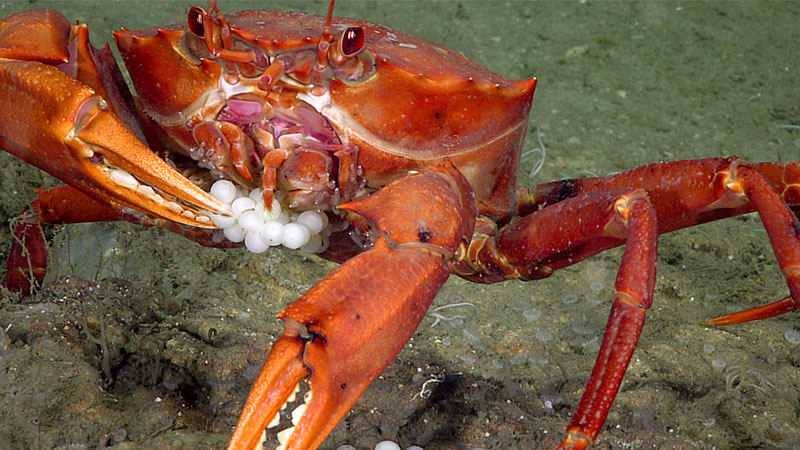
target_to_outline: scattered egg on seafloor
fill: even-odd
[[[213,223],[220,229],[228,240],[238,243],[243,242],[246,249],[254,253],[262,253],[272,246],[282,245],[291,249],[298,249],[311,253],[320,253],[327,249],[330,230],[328,218],[325,212],[318,210],[304,211],[298,214],[284,210],[275,197],[269,207],[264,206],[263,190],[257,188],[248,192],[237,188],[230,180],[218,180],[211,186],[210,193],[213,197],[230,207],[234,214],[233,216],[211,215]]]
[[[392,441],[385,440],[378,443],[374,448],[374,450],[401,450],[401,447],[396,443]],[[348,445],[343,445],[336,448],[336,450],[356,450],[354,446]],[[414,445],[413,445],[406,448],[406,450],[424,450],[424,448]]]
[[[394,442],[392,441],[381,441],[375,446],[375,450],[401,450],[400,446]]]

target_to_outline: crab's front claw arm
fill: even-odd
[[[55,11],[37,10],[10,16],[0,22],[0,148],[34,165],[106,204],[126,206],[176,222],[199,227],[212,227],[206,210],[226,214],[229,210],[163,161],[142,142],[128,124],[124,123],[109,105],[109,101],[120,111],[122,103],[120,93],[125,89],[116,75],[116,68],[107,51],[96,53],[89,47],[85,26],[70,26],[64,17]],[[131,122],[129,113],[122,113],[127,121]],[[32,33],[42,39],[29,39]],[[83,79],[78,81],[66,72]]]
[[[304,403],[291,414],[293,426],[278,433],[279,449],[316,449],[370,384],[395,357],[413,334],[438,290],[450,274],[450,263],[472,235],[476,213],[471,189],[464,178],[448,161],[441,166],[395,181],[372,196],[342,205],[341,209],[358,213],[374,225],[380,235],[372,249],[351,259],[327,276],[277,316],[285,323],[285,333],[275,344],[250,394],[228,449],[251,449],[257,445],[267,424],[277,424],[281,409],[293,397],[302,378],[311,386]]]

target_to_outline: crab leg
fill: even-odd
[[[0,21],[0,106],[0,148],[42,169],[104,203],[126,206],[173,221],[199,227],[212,227],[205,210],[226,214],[228,209],[169,166],[147,147],[112,110],[107,100],[98,93],[119,92],[117,83],[108,67],[100,69],[91,61],[73,60],[81,55],[84,59],[93,55],[85,38],[85,27],[70,27],[63,17],[55,11],[43,10],[16,14]],[[95,89],[73,78],[52,64],[60,63],[63,69],[90,79],[103,80],[105,87]],[[29,44],[27,26],[45,34],[45,44]],[[117,95],[112,95],[115,107],[122,104]],[[19,113],[25,114],[25,120],[19,120]]]
[[[602,427],[636,344],[644,319],[644,311],[623,312],[631,306],[626,304],[637,297],[621,296],[620,281],[633,280],[633,274],[625,274],[630,268],[639,266],[647,270],[652,266],[653,270],[644,277],[651,276],[648,290],[639,292],[643,301],[634,304],[648,309],[652,301],[652,293],[655,270],[655,254],[656,236],[655,217],[652,217],[650,227],[652,231],[652,248],[649,255],[652,261],[629,259],[629,255],[636,254],[647,255],[648,248],[632,248],[630,238],[627,244],[616,286],[616,298],[598,357],[589,382],[570,425],[565,439],[559,447],[565,449],[581,449],[589,447]],[[758,171],[753,168],[734,163],[716,173],[715,180],[719,178],[720,183],[726,189],[712,205],[740,205],[742,199],[748,200],[759,213],[791,292],[795,309],[800,297],[800,224],[784,200]],[[781,301],[760,309],[785,311],[787,302]],[[635,225],[632,220],[630,224],[632,233]],[[774,315],[777,311],[769,311]],[[633,329],[637,330],[634,337]]]
[[[732,176],[729,182],[731,187],[747,197],[757,210],[768,235],[780,267],[788,283],[791,295],[769,304],[710,320],[702,324],[709,325],[728,325],[771,317],[800,309],[800,223],[782,197],[774,188],[777,183],[772,183],[755,168],[744,166],[736,169],[736,177]],[[798,189],[798,183],[783,184],[785,179],[782,172],[777,186],[784,192]],[[762,165],[761,169],[769,175],[773,175],[770,166]],[[788,166],[789,170],[796,166]]]
[[[2,281],[2,286],[13,292],[19,293],[24,297],[30,296],[34,287],[40,286],[45,274],[47,262],[47,252],[45,242],[44,233],[36,213],[27,208],[12,224],[13,230],[13,239],[6,263],[6,273]]]
[[[615,300],[598,357],[588,385],[560,448],[581,449],[590,446],[602,426],[626,370],[644,321],[644,311],[652,303],[652,284],[655,274],[656,234],[756,210],[761,218],[780,266],[790,288],[791,296],[768,305],[710,321],[709,324],[728,324],[768,317],[798,309],[800,294],[800,226],[788,204],[800,204],[800,166],[796,164],[744,164],[734,157],[649,165],[607,178],[569,180],[538,186],[532,192],[522,191],[521,212],[526,215],[511,222],[499,231],[490,223],[481,223],[464,261],[455,265],[456,272],[476,281],[493,282],[510,278],[534,279],[549,276],[554,270],[570,265],[606,249],[625,243],[626,249],[617,279]],[[628,201],[629,215],[623,215],[618,202],[624,198],[620,191],[634,194]],[[637,195],[648,202],[635,201]]]
[[[711,326],[720,326],[737,324],[774,317],[783,314],[797,310],[798,306],[791,296],[786,296],[777,301],[772,303],[733,313],[700,322],[700,325]]]
[[[601,346],[589,382],[568,428],[566,437],[558,449],[581,449],[589,447],[601,430],[635,349],[645,321],[645,312],[652,304],[656,270],[657,242],[656,215],[648,199],[643,195],[634,195],[642,191],[636,191],[628,198],[622,197],[615,202],[615,208],[628,229],[626,246],[615,285],[615,296]]]
[[[475,210],[471,191],[465,179],[447,162],[444,167],[439,167],[395,181],[372,196],[342,205],[342,209],[362,215],[374,225],[380,234],[372,249],[349,260],[326,277],[278,315],[285,323],[285,333],[275,344],[248,398],[238,425],[229,444],[229,449],[251,449],[258,443],[264,428],[274,418],[293,393],[298,383],[305,377],[310,386],[310,397],[295,419],[294,426],[279,433],[282,450],[316,449],[369,385],[396,356],[417,328],[435,295],[450,273],[449,263],[455,252],[472,233]]]
[[[6,263],[7,272],[1,284],[11,291],[20,293],[24,297],[30,296],[33,288],[40,286],[46,272],[47,260],[47,252],[42,224],[112,221],[121,220],[126,216],[120,208],[113,208],[92,198],[70,186],[61,186],[51,189],[36,189],[38,196],[22,213],[13,224],[13,240]]]
[[[559,449],[581,449],[589,447],[602,427],[622,380],[644,324],[646,310],[651,306],[656,272],[657,232],[656,214],[645,190],[614,189],[587,193],[561,202],[512,222],[500,231],[495,248],[493,240],[481,241],[476,254],[474,241],[470,248],[470,257],[476,259],[472,265],[488,269],[501,268],[504,277],[539,278],[549,275],[554,269],[579,261],[597,248],[623,241],[626,247],[615,284],[615,297],[601,347],[589,382],[567,432],[567,437]],[[552,230],[544,234],[539,230]]]
[[[800,225],[789,205],[797,206],[800,202],[800,163],[767,163],[745,164],[735,157],[724,159],[708,159],[649,165],[607,178],[595,178],[568,180],[538,186],[531,192],[523,189],[520,194],[521,211],[535,211],[562,199],[600,190],[634,186],[646,189],[657,211],[659,234],[731,216],[757,211],[769,236],[773,250],[789,287],[795,306],[790,307],[786,298],[754,310],[749,315],[746,310],[738,314],[734,322],[713,320],[707,324],[739,323],[782,314],[800,307]],[[621,243],[622,242],[597,241],[581,252],[579,259],[573,252],[569,260],[551,256],[547,266],[547,273]]]

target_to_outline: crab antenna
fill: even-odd
[[[331,0],[323,28],[322,34],[319,40],[317,48],[317,57],[313,69],[311,81],[312,85],[311,94],[317,96],[323,95],[325,89],[323,85],[325,71],[327,67],[327,53],[330,46],[330,27],[335,0]]]

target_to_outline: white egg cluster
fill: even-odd
[[[223,231],[225,237],[232,242],[244,242],[245,248],[254,253],[262,253],[272,246],[282,245],[288,248],[301,250],[312,253],[321,253],[327,248],[329,231],[327,215],[321,211],[305,211],[298,214],[283,210],[278,200],[274,197],[270,207],[265,207],[262,189],[253,189],[250,193],[238,188],[229,180],[219,180],[212,185],[210,194],[221,202],[229,206],[234,213],[233,216],[212,215],[213,223]]]

